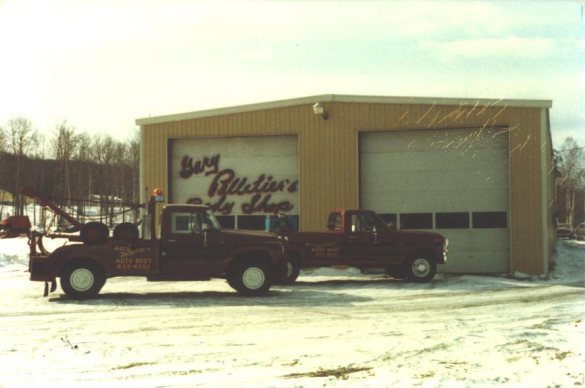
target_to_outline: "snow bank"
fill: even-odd
[[[24,265],[28,265],[28,252],[29,250],[27,240],[28,239],[20,237],[18,238],[10,238],[0,239],[0,267],[12,266],[17,265],[23,266]]]
[[[17,237],[15,238],[6,238],[0,239],[0,267],[13,266],[24,266],[28,267],[28,255],[29,253],[28,238],[24,237]],[[66,238],[44,238],[43,242],[47,250],[51,251],[62,245],[70,243]]]
[[[585,241],[571,240],[558,240],[555,246],[553,264],[550,276],[553,282],[585,282]]]

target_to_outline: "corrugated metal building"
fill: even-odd
[[[549,116],[552,102],[543,100],[509,100],[323,95],[310,97],[142,119],[136,121],[141,128],[141,185],[144,189],[142,201],[153,188],[161,186],[170,202],[205,203],[211,205],[223,224],[233,227],[263,228],[265,215],[279,211],[298,217],[300,231],[324,230],[328,212],[334,208],[365,208],[375,210],[396,228],[435,230],[448,237],[450,242],[449,262],[442,270],[454,273],[508,273],[518,271],[533,275],[547,274],[553,242],[553,171]]]

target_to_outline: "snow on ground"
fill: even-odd
[[[430,284],[411,284],[377,275],[363,275],[357,270],[319,269],[302,275],[295,286],[275,286],[268,296],[257,298],[240,297],[222,280],[199,282],[150,283],[140,278],[110,278],[97,300],[69,301],[59,289],[47,298],[42,298],[43,284],[28,281],[26,239],[0,239],[0,387],[40,386],[99,386],[150,387],[233,386],[300,387],[324,386],[347,387],[364,386],[467,387],[471,386],[546,387],[583,385],[585,360],[584,299],[585,244],[573,241],[558,241],[556,248],[556,267],[549,279],[520,280],[502,277],[440,275]],[[62,244],[63,240],[46,240],[50,249]]]

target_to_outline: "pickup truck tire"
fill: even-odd
[[[435,260],[428,254],[423,253],[421,254],[416,254],[412,255],[410,259],[406,262],[406,266],[404,268],[404,274],[406,278],[410,281],[419,283],[423,283],[431,281],[434,277],[437,270],[437,266]]]
[[[284,268],[284,270],[279,279],[277,284],[285,285],[289,285],[294,284],[300,273],[300,263],[298,259],[293,257],[294,258],[287,258]]]
[[[228,273],[228,284],[242,295],[249,296],[258,296],[266,294],[272,285],[272,278],[269,266],[262,263],[254,261],[255,262],[246,262],[236,263],[233,269]]]
[[[98,294],[105,283],[106,277],[100,266],[89,260],[76,260],[66,265],[61,275],[60,280],[61,286],[66,295],[73,299],[80,300],[88,299]]]

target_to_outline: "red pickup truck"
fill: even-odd
[[[392,230],[375,212],[364,210],[349,210],[339,209],[331,212],[328,219],[326,232],[303,232],[291,233],[286,236],[287,270],[284,284],[292,284],[297,278],[301,268],[337,266],[349,266],[362,269],[369,268],[384,268],[390,276],[417,282],[430,282],[437,272],[437,264],[445,264],[448,242],[442,235],[429,232],[405,230]]]

